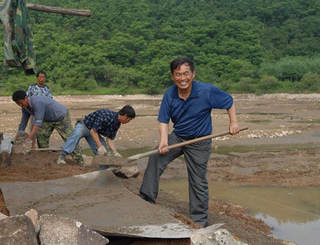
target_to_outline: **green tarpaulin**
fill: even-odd
[[[29,17],[28,16],[27,8],[24,0],[5,0],[1,6],[0,4],[0,19],[3,25],[4,29],[4,55],[5,63],[10,67],[22,67],[25,71],[26,74],[35,74],[35,69],[36,63],[35,54],[33,48],[33,43],[32,32],[28,22]]]

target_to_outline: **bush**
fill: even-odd
[[[272,63],[266,63],[262,64],[259,70],[259,74],[262,76],[264,75],[275,76],[279,80],[283,81],[288,80],[292,82],[300,81],[305,74],[309,72],[318,73],[320,74],[320,58],[297,57],[285,57],[276,62]]]
[[[320,74],[314,73],[308,72],[310,73],[306,73],[300,81],[296,83],[297,85],[296,84],[297,91],[304,92],[313,92],[315,93],[320,92]]]
[[[231,61],[225,68],[223,75],[221,76],[222,80],[231,80],[237,82],[243,77],[254,77],[256,72],[256,70],[254,66],[249,62],[245,60],[241,60],[237,59],[239,60],[231,60]]]
[[[242,77],[239,82],[234,84],[231,89],[233,92],[244,93],[255,93],[257,89],[257,79],[254,79],[250,77]]]
[[[258,92],[266,93],[269,92],[275,92],[279,87],[280,89],[281,85],[277,79],[273,76],[263,76],[260,80],[260,81],[258,85]]]

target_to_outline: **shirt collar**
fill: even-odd
[[[192,83],[192,90],[190,95],[189,98],[193,98],[198,97],[199,93],[198,88],[198,84],[197,82],[193,80]]]
[[[192,88],[191,93],[188,98],[187,101],[190,98],[194,98],[198,97],[199,94],[198,85],[197,81],[194,81],[193,79],[192,84]],[[175,84],[175,90],[174,88],[175,93],[174,94],[177,99],[181,99],[180,98],[178,94],[178,88]]]

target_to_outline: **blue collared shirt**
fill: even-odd
[[[93,128],[97,133],[109,138],[113,140],[114,139],[121,124],[118,120],[118,113],[105,109],[101,109],[91,113],[85,117],[83,121],[87,128],[90,130]]]
[[[63,119],[67,112],[67,109],[56,101],[46,96],[31,96],[33,97],[28,97],[29,103],[29,108],[23,108],[22,111],[22,116],[21,121],[19,127],[19,131],[24,131],[27,125],[30,115],[33,115],[35,120],[33,125],[41,126],[43,122],[43,121],[50,122],[55,122],[59,121]]]
[[[164,123],[169,123],[170,119],[172,120],[175,134],[184,137],[199,137],[211,134],[212,132],[212,126],[211,111],[213,108],[218,109],[230,109],[233,103],[233,99],[232,96],[222,90],[211,84],[194,81],[192,83],[192,90],[190,95],[185,101],[178,96],[178,89],[175,85],[167,89],[163,97],[159,112],[158,121]]]

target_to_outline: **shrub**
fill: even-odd
[[[273,76],[263,76],[260,80],[259,85],[258,83],[258,88],[259,92],[265,93],[269,92],[273,92],[277,89],[281,87],[281,85],[277,79]]]
[[[257,80],[250,77],[242,77],[239,82],[234,84],[231,89],[233,92],[250,93],[255,93],[257,88]]]
[[[313,92],[320,92],[320,74],[314,73],[308,72],[310,73],[306,73],[300,81],[295,84],[297,84],[296,87],[298,91]]]

